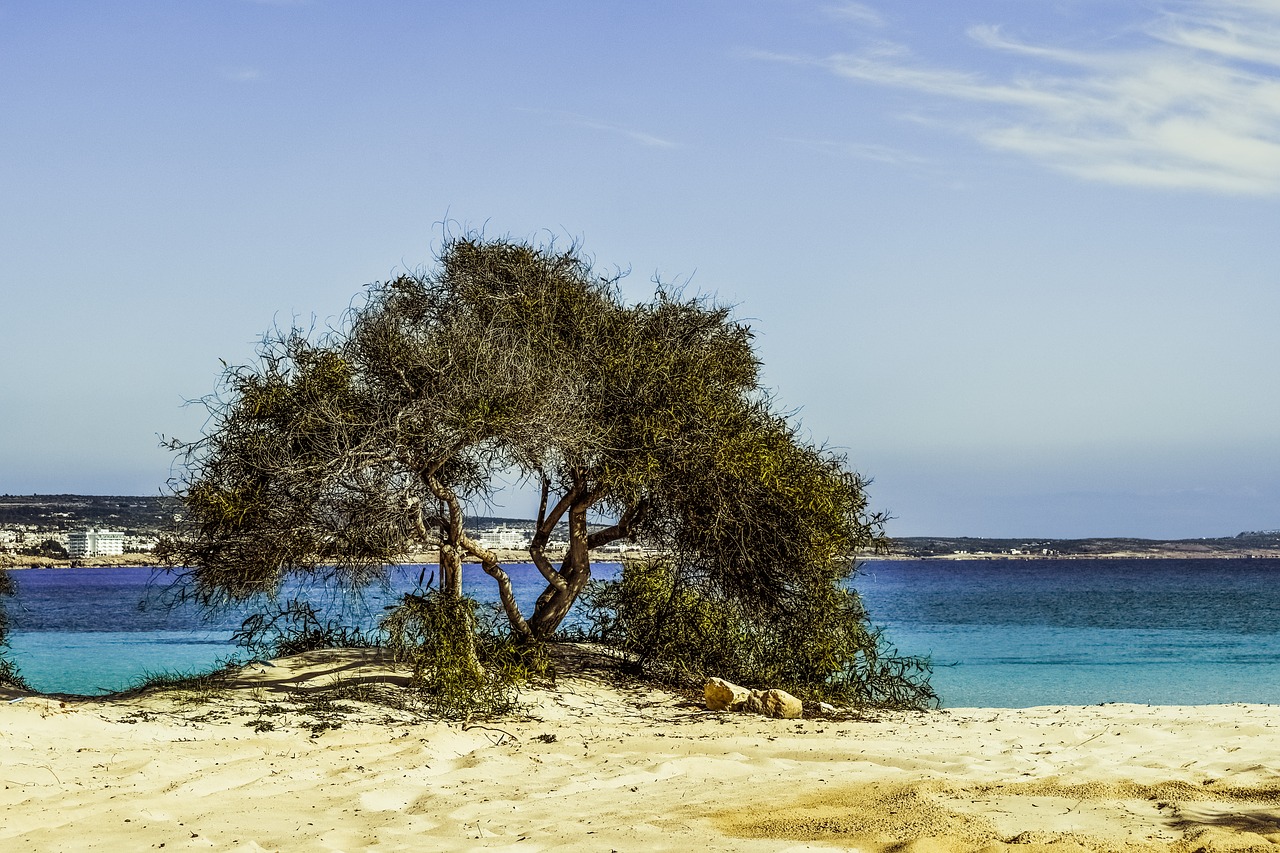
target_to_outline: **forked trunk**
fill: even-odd
[[[587,502],[580,502],[571,506],[568,513],[570,541],[568,552],[559,573],[564,585],[550,584],[537,600],[532,617],[528,621],[533,636],[538,639],[547,639],[556,632],[579,595],[590,579],[591,573],[587,529]]]

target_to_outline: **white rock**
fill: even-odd
[[[785,691],[777,689],[772,689],[763,692],[760,698],[761,712],[768,716],[783,719],[794,719],[801,718],[803,714],[803,707],[801,701],[796,697]]]
[[[704,688],[704,696],[707,710],[720,711],[724,710],[735,711],[741,710],[744,704],[751,695],[751,691],[719,678],[710,678]]]

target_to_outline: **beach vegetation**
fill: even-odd
[[[134,697],[159,692],[167,693],[182,697],[187,703],[201,703],[213,700],[224,692],[227,682],[240,669],[236,663],[228,661],[207,669],[197,669],[181,671],[159,670],[144,672],[124,689],[112,694],[118,697]]]
[[[699,576],[682,573],[669,557],[628,560],[617,580],[593,583],[584,594],[591,639],[624,652],[636,674],[680,688],[697,690],[712,676],[750,687],[781,688],[806,701],[823,701],[856,708],[919,709],[935,707],[939,702],[929,683],[929,660],[898,654],[873,625],[856,592],[842,585],[814,584],[783,607],[759,610]]]
[[[468,597],[451,597],[437,588],[405,594],[400,605],[391,610],[382,623],[388,647],[397,661],[412,667],[412,683],[423,692],[423,708],[433,716],[445,719],[469,719],[500,715],[518,708],[518,689],[534,679],[545,680],[553,677],[553,667],[545,644],[520,642],[494,618],[495,614]]]
[[[20,689],[30,689],[30,685],[23,678],[16,664],[0,653],[0,686],[14,687]]]
[[[22,677],[15,664],[6,657],[0,656],[0,686],[15,687],[23,689],[29,688],[29,686]]]
[[[314,602],[295,597],[280,601],[271,600],[260,610],[247,616],[232,637],[233,643],[257,655],[268,658],[281,658],[321,649],[346,648],[367,648],[378,644],[379,639],[376,632],[349,625],[343,619],[323,613]]]
[[[786,624],[795,643],[807,629],[846,637],[818,650],[753,655],[763,672],[784,672],[789,684],[830,683],[866,668],[848,656],[874,639],[853,592],[843,591],[854,554],[882,545],[884,516],[869,510],[865,482],[840,455],[809,443],[763,388],[751,331],[726,305],[659,284],[650,300],[628,305],[617,286],[621,273],[599,274],[578,249],[469,235],[447,239],[436,267],[368,286],[339,327],[318,334],[292,328],[265,336],[255,364],[226,367],[219,390],[205,400],[211,418],[203,438],[170,444],[180,455],[173,491],[184,507],[180,525],[156,552],[176,570],[183,596],[210,607],[277,595],[290,579],[324,582],[353,594],[386,577],[387,567],[428,549],[438,554],[439,580],[405,597],[382,624],[397,655],[413,664],[418,683],[452,709],[476,701],[489,705],[530,662],[526,651],[555,636],[592,578],[592,550],[626,538],[662,554],[673,595],[691,593],[695,608],[722,608],[748,635]],[[539,509],[528,554],[547,586],[527,613],[515,599],[512,583],[496,554],[466,532],[466,513],[491,501],[500,482],[513,474],[540,491]],[[680,637],[671,607],[653,612],[655,629],[636,634],[625,583],[595,599],[623,607],[609,635],[640,651],[656,637]],[[498,635],[485,631],[475,606],[461,594],[462,562],[476,562],[494,581],[504,623]],[[320,641],[335,634],[303,614],[300,642]],[[552,533],[567,528],[568,547],[552,558]],[[831,607],[846,617],[846,628],[825,628]],[[250,636],[273,622],[265,616],[245,628]]]
[[[29,685],[23,680],[17,667],[4,653],[8,646],[7,641],[9,626],[5,598],[16,595],[17,589],[16,584],[9,573],[0,568],[0,686],[8,686],[23,689],[29,689]]]

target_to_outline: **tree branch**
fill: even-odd
[[[645,499],[630,507],[625,511],[616,524],[598,531],[588,536],[588,549],[596,549],[619,539],[630,537],[633,526],[642,520],[648,507],[648,501]]]
[[[539,508],[536,525],[536,529],[541,529],[544,520],[546,516],[546,512],[549,494],[550,482],[546,475],[542,473],[541,478],[541,491]]]
[[[560,519],[578,497],[580,489],[577,485],[562,497],[551,510],[548,515],[545,511],[545,506],[549,484],[544,476],[542,506],[539,513],[540,521],[529,547],[529,553],[536,567],[550,585],[563,592],[568,589],[565,579],[554,567],[545,555],[545,546]]]

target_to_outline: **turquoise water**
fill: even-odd
[[[1280,703],[1280,560],[1141,560],[927,561],[867,562],[856,584],[873,616],[902,653],[931,656],[934,664],[933,685],[947,707],[1006,707],[1113,702],[1155,704]]]
[[[24,678],[32,687],[43,692],[59,692],[91,695],[123,689],[147,674],[203,671],[235,656],[239,650],[230,645],[231,631],[207,631],[161,630],[157,631],[74,631],[20,632],[11,637],[9,658],[17,663]]]
[[[12,625],[7,657],[17,665],[24,679],[38,691],[92,695],[124,689],[148,674],[202,672],[226,662],[246,659],[251,656],[232,642],[232,634],[249,611],[248,607],[212,618],[189,606],[167,607],[166,579],[158,577],[152,568],[24,570],[11,573],[18,585],[18,595],[5,603]],[[398,567],[386,588],[375,587],[365,592],[362,600],[342,607],[324,606],[324,612],[339,616],[343,623],[372,628],[387,606],[418,586],[423,567]],[[530,609],[546,584],[532,564],[508,566],[522,607]],[[482,601],[497,600],[492,580],[475,565],[464,568],[464,592]],[[620,567],[615,563],[597,566],[596,577],[612,578]],[[304,596],[321,606],[327,597],[322,592]],[[434,566],[424,567],[430,579]]]
[[[933,681],[946,706],[1024,707],[1033,705],[1120,702],[1191,704],[1280,701],[1280,560],[1040,560],[1032,561],[877,561],[865,563],[855,582],[875,620],[903,653],[931,655],[935,665]],[[90,694],[122,688],[147,672],[198,670],[243,653],[229,643],[240,614],[209,622],[190,610],[158,607],[159,591],[147,569],[71,569],[15,571],[20,593],[8,606],[15,625],[9,656],[38,690]],[[389,589],[373,592],[352,618],[371,625],[384,606],[417,582],[417,568],[398,572]],[[530,606],[543,586],[534,566],[509,567],[522,605]],[[492,582],[475,567],[468,567],[464,586],[481,600],[494,598]],[[597,567],[596,577],[611,577],[619,567],[609,564]]]

